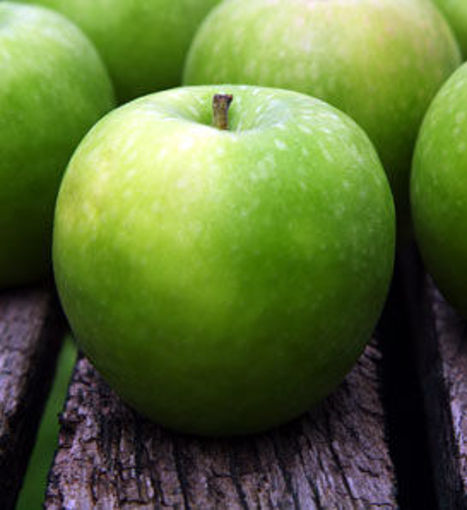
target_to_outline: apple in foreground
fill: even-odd
[[[200,23],[212,7],[221,0],[55,0],[21,0],[30,3],[38,4],[55,9],[70,18],[86,33],[95,44],[108,68],[120,102],[125,102],[138,96],[159,90],[181,85],[183,65],[191,40]]]
[[[429,110],[423,123],[417,143],[415,152],[411,182],[411,193],[414,227],[419,247],[425,264],[443,293],[465,318],[467,315],[467,64],[464,64],[447,82],[436,97]]]
[[[435,7],[425,0],[238,0],[223,2],[208,15],[194,39],[187,58],[184,79],[186,85],[217,83],[243,83],[291,89],[320,98],[347,113],[365,130],[377,148],[393,189],[401,225],[407,228],[409,176],[413,149],[420,124],[424,114],[439,87],[461,62],[458,46],[448,25]]]
[[[62,16],[44,8],[0,1],[0,228],[1,236],[0,259],[0,287],[29,283],[44,277],[50,268],[51,235],[55,200],[63,172],[74,149],[89,128],[114,106],[113,92],[109,77],[95,49],[81,31]]]
[[[374,148],[362,130],[349,117],[320,101],[295,92],[243,86],[177,88],[141,98],[110,113],[91,130],[73,156],[61,186],[56,210],[53,249],[55,277],[64,308],[80,346],[111,385],[128,402],[155,421],[180,431],[209,435],[239,434],[263,430],[295,417],[332,390],[341,381],[367,343],[384,303],[393,264],[395,227],[394,208],[389,185]],[[234,97],[227,120],[228,94]],[[213,95],[215,105],[214,125],[211,125]]]
[[[467,58],[467,4],[466,0],[434,0],[434,2],[445,16],[454,31],[460,45],[464,58]]]

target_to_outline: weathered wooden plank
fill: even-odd
[[[385,418],[380,396],[380,374],[381,355],[375,340],[366,349],[356,366],[336,392],[310,413],[290,424],[266,434],[232,439],[202,439],[171,433],[147,421],[124,405],[107,386],[84,357],[78,361],[69,390],[69,395],[61,421],[59,447],[50,475],[45,508],[70,510],[83,508],[114,509],[233,509],[342,509],[397,508],[395,474],[385,438],[384,422]]]
[[[408,254],[404,261],[404,268],[408,299],[412,317],[413,338],[415,342],[416,364],[420,382],[422,388],[426,421],[438,507],[443,510],[460,510],[467,509],[467,322],[461,319],[439,293],[430,277],[424,274],[416,258],[416,253]]]
[[[15,501],[34,441],[40,417],[53,375],[58,348],[65,330],[65,323],[52,290],[41,288],[0,292],[0,509],[7,510],[14,507]]]

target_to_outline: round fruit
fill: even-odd
[[[413,148],[422,118],[438,88],[460,63],[460,54],[452,32],[436,8],[425,0],[227,0],[210,13],[194,38],[186,63],[184,82],[188,85],[215,83],[244,83],[292,89],[323,99],[350,115],[367,133],[377,148],[393,189],[400,218],[406,225],[408,213],[408,182]]]
[[[394,246],[394,206],[386,177],[369,139],[351,119],[325,103],[291,91],[235,86],[175,89],[141,98],[111,113],[88,134],[71,161],[59,193],[54,232],[54,266],[59,292],[68,318],[83,350],[122,397],[148,417],[175,429],[202,434],[237,434],[263,430],[295,417],[331,391],[347,373],[368,340],[384,302],[392,270]],[[228,131],[211,125],[211,98],[218,92],[234,94]]]
[[[54,204],[62,174],[75,147],[89,128],[104,114],[113,107],[113,93],[107,73],[94,48],[81,31],[63,17],[51,11],[38,7],[21,5],[8,2],[0,2],[0,227],[1,237],[0,260],[0,287],[22,284],[43,278],[50,267],[51,234]]]
[[[464,0],[434,0],[435,3],[440,9],[450,24],[454,31],[460,44],[465,59],[467,56],[467,2]]]
[[[427,114],[421,129],[415,152],[411,185],[411,191],[413,218],[416,237],[425,263],[441,290],[463,315],[467,317],[467,64],[464,64],[447,82],[436,97]]]
[[[71,19],[88,35],[95,44],[108,68],[114,83],[119,101],[123,102],[141,95],[180,85],[181,81],[183,65],[190,42],[201,21],[212,7],[221,0],[24,0],[31,3],[40,4],[57,10]]]

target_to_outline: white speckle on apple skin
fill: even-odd
[[[183,151],[187,151],[191,149],[194,145],[195,144],[195,140],[192,138],[184,137],[180,144],[178,146],[179,150]]]
[[[275,139],[274,142],[275,146],[280,150],[282,151],[287,150],[287,144],[281,140],[279,139]]]
[[[165,159],[168,154],[168,149],[164,147],[159,150],[157,157],[161,162]]]
[[[187,107],[191,114],[196,118],[199,116],[199,110],[196,106],[192,105],[190,105]]]
[[[321,145],[321,149],[322,153],[327,161],[329,162],[332,161],[332,155],[327,148],[327,147],[322,144]]]
[[[457,112],[455,116],[455,122],[459,124],[463,124],[466,118],[466,112]]]

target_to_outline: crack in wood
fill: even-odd
[[[16,497],[23,478],[36,435],[42,410],[51,385],[60,344],[66,329],[66,324],[53,291],[48,288],[27,288],[0,292],[0,509],[7,510],[14,508]]]

